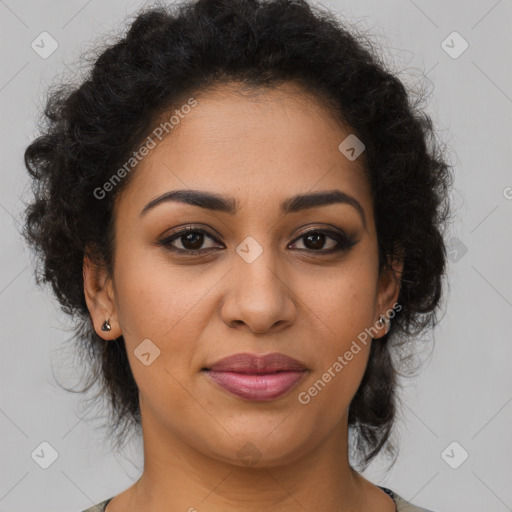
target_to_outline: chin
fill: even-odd
[[[275,431],[269,435],[268,432],[261,429],[255,432],[239,434],[225,439],[226,443],[217,442],[212,448],[214,452],[213,457],[235,466],[258,469],[289,464],[303,456],[312,439],[296,439],[286,429],[277,435]],[[296,428],[293,434],[300,433],[300,429]]]

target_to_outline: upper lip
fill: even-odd
[[[221,359],[205,368],[206,370],[217,371],[243,373],[271,373],[279,371],[304,371],[308,368],[302,363],[295,359],[280,353],[271,353],[264,355],[260,355],[248,353],[239,353]]]

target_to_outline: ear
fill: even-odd
[[[397,302],[401,284],[401,279],[403,268],[403,257],[404,251],[400,250],[392,257],[388,257],[388,267],[383,268],[378,278],[377,301],[377,316],[376,321],[383,315],[388,318],[387,312],[389,312]],[[386,321],[384,325],[379,327],[380,332],[379,337],[386,335],[387,325]]]
[[[105,340],[116,339],[122,334],[118,321],[117,314],[117,308],[112,280],[108,273],[106,268],[93,263],[89,257],[85,253],[83,263],[83,270],[84,292],[86,302],[96,333]],[[102,331],[102,324],[108,319],[111,326],[111,331]]]

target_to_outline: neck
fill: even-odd
[[[258,512],[263,508],[271,512],[294,512],[306,510],[327,510],[339,512],[363,510],[365,503],[363,488],[367,490],[368,482],[350,467],[348,459],[348,431],[346,417],[344,423],[332,431],[322,444],[283,463],[267,464],[259,468],[258,463],[251,467],[206,456],[176,437],[169,438],[169,432],[161,431],[156,427],[148,428],[144,425],[144,469],[142,477],[130,488],[125,510],[150,510],[155,512],[177,510],[192,512],[206,510],[210,512]]]

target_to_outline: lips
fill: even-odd
[[[212,371],[226,372],[249,373],[265,374],[272,373],[279,371],[302,371],[308,368],[297,360],[283,354],[277,353],[272,353],[261,356],[248,353],[239,353],[225,358],[218,361],[205,369]]]
[[[296,386],[307,371],[307,367],[299,361],[283,354],[277,353],[272,353],[261,356],[248,353],[240,353],[222,359],[203,369],[206,375],[216,384],[233,395],[251,401],[268,401],[277,399],[287,393]]]

